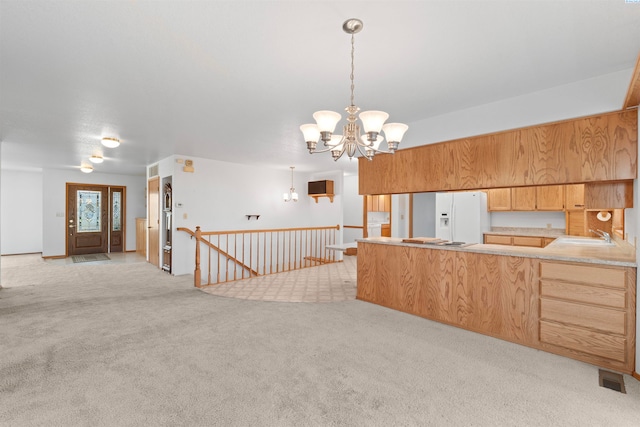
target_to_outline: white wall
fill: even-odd
[[[414,193],[413,198],[413,237],[435,237],[435,223],[436,219],[435,202],[435,192],[431,192],[427,193]]]
[[[547,228],[550,223],[550,228],[559,229],[565,229],[566,220],[564,212],[549,212],[538,211],[534,212],[491,212],[491,227],[507,227],[530,228]]]
[[[503,100],[410,123],[402,148],[427,144],[528,126],[606,112],[620,110],[628,87],[632,70],[630,69],[541,91]]]
[[[176,232],[177,227],[185,227],[194,230],[199,225],[203,231],[242,230],[342,225],[342,196],[343,186],[342,172],[329,172],[310,175],[294,171],[294,186],[299,195],[299,202],[283,202],[282,194],[288,191],[291,184],[291,173],[289,169],[285,170],[231,163],[199,158],[176,155],[162,161],[160,166],[172,164],[174,217],[173,230],[172,273],[177,275],[193,273],[195,260],[194,243],[185,232]],[[328,198],[320,198],[317,204],[307,194],[307,181],[330,179],[334,181],[336,195],[332,204]],[[175,161],[187,158],[193,161],[194,173],[183,172],[182,165]],[[245,218],[249,215],[261,215],[258,220]],[[165,170],[160,170],[161,178],[170,174]],[[176,208],[177,203],[183,204],[181,208]],[[343,242],[339,233],[339,243]]]
[[[391,200],[391,209],[392,213],[391,218],[391,237],[398,238],[405,238],[409,237],[409,194],[399,194],[397,195],[393,194]]]
[[[1,174],[1,210],[0,214],[1,224],[1,246],[3,255],[42,252],[43,218],[43,176],[42,171],[19,171],[2,169]]]
[[[343,212],[343,219],[344,225],[349,225],[362,226],[363,214],[362,209],[363,197],[358,192],[358,177],[357,173],[352,175],[345,175],[343,183],[343,198],[342,202]],[[351,243],[362,237],[362,229],[352,228],[345,228],[342,234],[344,243]]]
[[[77,171],[72,171],[52,169],[43,169],[43,223],[42,250],[43,256],[65,256],[65,235],[66,231],[65,214],[66,183],[79,183],[121,186],[126,186],[126,250],[133,252],[136,248],[136,217],[146,217],[145,208],[145,192],[146,184],[144,176],[138,176],[92,173],[88,174],[83,174]]]

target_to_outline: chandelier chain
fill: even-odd
[[[354,53],[355,49],[354,40],[355,39],[354,34],[351,34],[351,72],[350,76],[351,84],[351,105],[355,105],[354,98],[354,87],[355,89],[354,80]]]

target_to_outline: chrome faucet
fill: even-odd
[[[611,243],[611,235],[607,232],[597,229],[598,230],[589,229],[589,232],[593,233],[603,238],[607,243]]]

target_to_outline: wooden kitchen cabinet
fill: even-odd
[[[570,184],[565,186],[565,209],[570,210],[582,209],[585,208],[585,203],[584,184]]]
[[[513,236],[513,245],[516,246],[537,247],[542,248],[544,245],[544,238],[535,236]]]
[[[502,235],[497,235],[485,234],[484,237],[484,243],[487,244],[510,245],[514,244],[513,243],[513,238],[512,236]]]
[[[532,211],[536,210],[536,187],[516,187],[511,189],[511,210],[516,211]]]
[[[568,210],[565,212],[566,228],[566,234],[576,236],[586,236],[586,211],[583,209],[579,210]]]
[[[546,186],[536,186],[536,210],[551,211],[560,211],[564,210],[564,203],[565,199],[564,194],[564,185],[550,185]]]
[[[359,158],[359,194],[391,194],[495,188],[599,182],[630,181],[637,178],[638,115],[636,110],[631,109],[490,134],[398,150],[394,155],[375,156],[372,161]]]
[[[633,369],[635,345],[635,317],[633,313],[635,309],[635,269],[626,268],[582,265],[578,264],[542,261],[540,265],[540,316],[539,323],[540,343],[543,349],[549,349],[556,353],[578,358],[602,366],[624,371]]]
[[[488,211],[508,211],[512,210],[511,195],[511,188],[501,188],[499,189],[490,189],[487,191],[488,207]]]
[[[622,182],[612,182],[573,184],[565,186],[565,206],[567,210],[584,209],[621,209],[633,207],[633,181],[624,181]]]
[[[507,235],[484,234],[484,244],[492,244],[516,246],[535,247],[543,248],[555,239],[554,238],[550,238],[538,236],[529,236]]]
[[[368,195],[367,198],[367,211],[372,212],[391,212],[391,195]]]
[[[636,268],[598,264],[544,260],[529,257],[468,252],[359,242],[357,299],[373,303],[447,324],[578,360],[621,372],[632,373],[635,367],[635,336]]]

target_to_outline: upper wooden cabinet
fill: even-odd
[[[371,162],[364,158],[359,158],[359,194],[394,194],[435,191],[568,184],[579,182],[617,181],[632,180],[637,177],[637,110],[628,110],[532,127],[399,150],[394,154],[376,155]]]
[[[518,211],[531,211],[536,210],[536,187],[517,187],[511,189],[512,206],[511,210]]]
[[[367,212],[391,212],[391,195],[368,195],[367,198]]]
[[[567,210],[580,209],[612,209],[633,208],[633,181],[627,181],[625,182],[611,182],[579,184],[565,185],[565,205]]]
[[[564,210],[564,204],[565,200],[564,193],[564,185],[550,185],[548,186],[540,186],[536,187],[536,210],[556,211],[560,211]]]
[[[488,211],[508,211],[512,210],[511,195],[511,188],[503,188],[501,189],[490,189],[487,191],[488,197]]]
[[[581,209],[585,207],[584,192],[584,184],[570,184],[565,186],[565,209],[568,210],[577,209]]]

